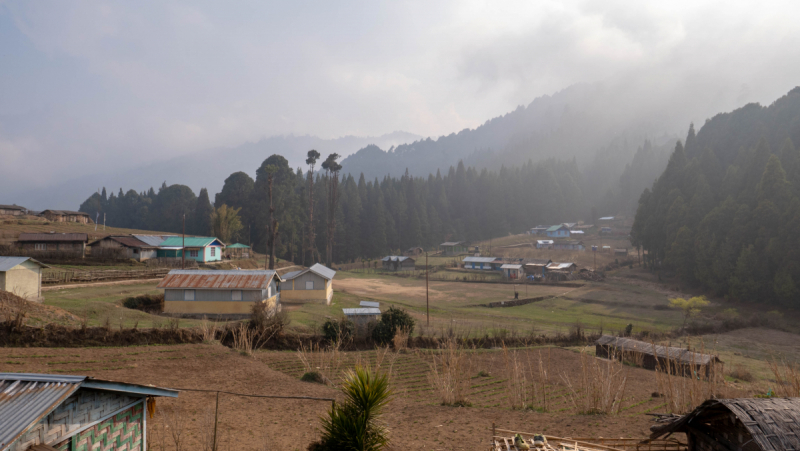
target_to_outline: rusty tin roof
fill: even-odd
[[[193,288],[198,289],[266,289],[273,277],[280,278],[275,271],[268,270],[172,270],[164,278],[157,288],[166,289]]]

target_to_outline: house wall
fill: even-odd
[[[89,224],[90,220],[88,216],[80,215],[64,215],[49,213],[43,213],[41,216],[45,217],[48,221],[55,222],[73,222],[85,224]]]
[[[271,297],[266,298],[266,290],[249,290],[242,293],[242,301],[231,301],[231,290],[195,290],[195,301],[183,301],[183,290],[165,290],[165,303],[164,312],[178,314],[226,314],[245,315],[250,314],[254,303],[261,302],[265,304],[270,308],[275,308],[280,301],[279,295],[273,291]]]
[[[55,251],[73,253],[73,254],[83,256],[85,249],[85,242],[68,242],[48,241],[46,242],[24,242],[18,243],[23,250],[30,252],[35,252],[39,251],[44,252],[51,252]],[[42,244],[46,245],[46,249],[42,250],[36,250],[36,244]]]
[[[8,209],[4,209],[0,208],[0,215],[5,215],[18,216],[23,215],[23,211],[14,209],[15,210]]]
[[[108,450],[131,450],[142,449],[144,435],[143,408],[142,397],[135,397],[120,393],[86,389],[79,389],[44,418],[37,423],[10,446],[9,451],[23,451],[36,444],[46,444],[61,450],[97,449]],[[93,425],[82,431],[87,425]]]
[[[219,246],[207,246],[204,251],[204,261],[208,262],[209,261],[221,261],[222,259],[223,248]],[[214,256],[211,255],[213,248],[214,250]]]
[[[297,302],[320,301],[330,305],[333,294],[332,281],[323,278],[313,273],[309,272],[291,280],[281,284],[281,296],[283,301],[288,302]],[[305,281],[314,281],[314,290],[307,290],[305,286]]]
[[[36,301],[41,297],[41,267],[29,261],[26,261],[5,272],[0,272],[3,276],[0,279],[0,289],[13,293],[26,299]]]

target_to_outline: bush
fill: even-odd
[[[394,337],[398,330],[402,330],[410,336],[413,331],[415,323],[414,319],[404,310],[393,307],[390,307],[386,312],[382,313],[380,321],[373,330],[372,336],[375,341],[382,344],[388,343],[393,341]]]
[[[354,323],[346,318],[342,318],[338,320],[332,320],[330,319],[325,322],[322,327],[323,336],[330,342],[346,341],[352,338],[355,332],[355,327]]]
[[[123,301],[123,306],[130,309],[135,309],[150,313],[161,313],[164,309],[164,294],[153,295],[147,294],[128,298]]]
[[[310,371],[312,372],[307,372],[302,375],[301,381],[306,382],[317,383],[324,384],[324,378],[320,373],[315,371]]]
[[[249,329],[253,331],[261,344],[266,343],[274,337],[281,335],[290,322],[288,315],[283,312],[275,313],[274,309],[267,309],[265,304],[261,303],[253,304],[249,325]]]
[[[371,451],[383,449],[388,445],[389,441],[386,428],[379,422],[382,410],[388,402],[391,394],[387,376],[374,374],[369,370],[359,366],[347,372],[342,387],[342,391],[346,398],[344,402],[338,403],[329,410],[327,417],[322,419],[322,435],[319,442],[314,443],[308,448],[320,451],[325,450],[356,450]]]

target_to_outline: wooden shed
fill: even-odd
[[[20,216],[24,215],[27,211],[27,209],[23,207],[15,205],[0,205],[0,216]]]
[[[268,311],[278,311],[280,302],[279,285],[281,279],[274,270],[172,270],[162,280],[157,288],[164,290],[164,312],[189,317],[200,317],[233,318],[249,316],[255,303],[262,303]]]
[[[688,444],[688,451],[786,451],[800,449],[800,398],[739,398],[737,399],[716,399],[708,400],[689,413],[663,425],[656,425],[651,428],[653,439],[678,432],[686,433]]]
[[[375,323],[379,320],[381,313],[380,309],[375,307],[361,307],[359,308],[344,308],[342,309],[345,316],[348,320],[352,321],[355,326],[357,335],[362,336],[366,334],[369,331],[371,324]]]
[[[512,280],[518,280],[524,278],[524,272],[523,265],[519,264],[504,264],[500,267],[503,272],[504,278]]]
[[[133,259],[139,261],[143,261],[157,257],[157,247],[144,242],[133,236],[108,236],[89,244],[92,258],[98,258],[107,257]]]
[[[150,386],[96,379],[84,376],[14,373],[0,373],[0,451],[51,450],[145,450],[150,448],[147,444],[147,404],[156,397],[178,397],[178,391]]]
[[[387,256],[382,259],[382,268],[386,270],[392,271],[407,270],[414,270],[415,266],[415,259],[407,256]]]
[[[38,301],[41,297],[42,268],[49,267],[41,263],[36,260],[29,257],[4,257],[0,256],[0,290],[9,292],[32,301]]]
[[[323,302],[329,305],[333,296],[332,280],[337,272],[320,264],[316,264],[303,270],[286,273],[282,276],[281,295],[284,302]]]
[[[716,355],[704,354],[681,348],[664,346],[624,337],[618,337],[603,335],[595,343],[597,357],[614,358],[633,362],[643,368],[653,370],[657,368],[662,371],[677,375],[690,376],[700,374],[709,377],[713,368],[717,363],[722,363]]]
[[[90,224],[94,222],[91,218],[88,213],[75,211],[61,210],[48,210],[50,209],[41,212],[39,216],[43,217],[52,222],[74,222],[84,224]]]
[[[240,259],[245,259],[250,258],[251,247],[240,243],[235,243],[225,247],[225,255],[227,258]]]
[[[440,244],[440,248],[442,255],[447,256],[460,255],[460,254],[469,252],[469,243],[465,241],[458,241],[456,242],[445,242]]]
[[[30,253],[56,255],[67,255],[83,257],[85,253],[86,244],[88,243],[88,234],[84,233],[52,233],[21,233],[18,238],[17,243],[26,253]]]

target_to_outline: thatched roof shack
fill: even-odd
[[[667,424],[653,427],[651,437],[656,438],[677,432],[687,433],[689,451],[727,451],[731,450],[754,451],[768,450],[785,451],[800,449],[800,398],[742,398],[731,399],[708,400],[693,411]]]
[[[643,368],[654,370],[658,368],[662,371],[667,371],[671,374],[688,376],[694,373],[701,373],[709,376],[712,367],[717,363],[722,363],[717,356],[713,355],[700,353],[677,347],[669,347],[623,337],[618,337],[603,335],[595,342],[597,357],[624,359],[635,363]]]

